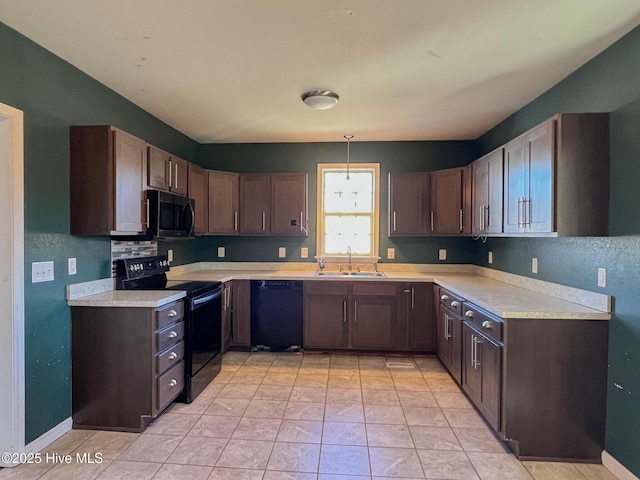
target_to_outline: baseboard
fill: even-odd
[[[36,439],[25,446],[25,453],[32,453],[39,452],[63,435],[72,429],[72,418],[69,417]]]
[[[602,456],[602,465],[606,468],[615,476],[620,480],[640,480],[638,477],[637,477],[606,451],[603,451]]]

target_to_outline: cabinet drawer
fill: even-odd
[[[156,373],[159,374],[163,372],[178,362],[181,361],[184,355],[184,341],[180,341],[180,342],[173,346],[160,353],[156,357]]]
[[[184,388],[185,368],[184,362],[181,361],[165,373],[161,375],[157,378],[157,408],[159,411],[163,409],[174,399],[181,393]]]
[[[347,296],[349,293],[350,282],[338,281],[337,282],[322,280],[316,281],[306,281],[304,284],[304,291],[306,294],[335,295]]]
[[[485,335],[499,342],[502,342],[503,336],[503,321],[499,318],[489,314],[481,310],[473,304],[465,302],[463,308],[465,320],[473,325]]]
[[[363,282],[359,283],[353,283],[353,295],[368,296],[391,296],[395,297],[397,293],[396,290],[397,285],[395,283],[387,282],[382,283],[372,282]]]
[[[439,288],[439,300],[440,304],[447,306],[451,310],[459,315],[463,314],[462,313],[462,307],[463,299],[453,294],[444,288]]]
[[[161,352],[170,346],[175,344],[183,338],[184,334],[184,323],[185,322],[181,321],[162,330],[156,333],[156,352]]]
[[[184,303],[181,299],[181,301],[170,304],[156,310],[156,329],[159,330],[168,325],[177,321],[183,318],[184,314]]]

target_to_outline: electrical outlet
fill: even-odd
[[[395,259],[395,248],[389,247],[391,248],[387,248],[387,259]]]
[[[301,247],[301,258],[305,259],[308,258],[308,247]]]
[[[224,246],[219,246],[217,249],[217,254],[218,258],[224,258],[226,254]]]
[[[438,255],[438,259],[441,261],[445,261],[447,258],[447,250],[445,249],[439,249]]]
[[[607,274],[606,269],[602,268],[598,268],[598,276],[597,283],[598,287],[606,287],[607,283]]]
[[[169,262],[173,262],[173,250],[171,249],[170,248],[167,252],[168,260]]]
[[[279,259],[280,258],[286,258],[286,247],[279,247],[278,252]]]
[[[534,258],[533,256],[531,264],[531,269],[532,273],[538,273],[538,260],[535,256]]]
[[[32,262],[32,283],[46,282],[54,280],[54,261],[49,261],[45,262]]]
[[[77,273],[77,269],[76,258],[68,258],[68,275],[74,275]]]
[[[490,251],[488,253],[488,263],[491,264],[493,263],[493,253],[494,252]]]

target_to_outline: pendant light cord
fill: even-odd
[[[346,173],[346,180],[350,180],[349,172],[350,166],[350,141],[353,137],[353,135],[344,135],[344,138],[347,139],[347,152]]]

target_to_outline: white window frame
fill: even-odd
[[[356,171],[360,169],[374,170],[374,194],[372,220],[373,224],[372,233],[372,244],[373,256],[352,254],[352,260],[361,263],[377,263],[379,259],[380,204],[380,163],[353,163],[349,165],[350,171]],[[340,262],[345,260],[348,255],[324,255],[324,228],[325,224],[324,220],[323,201],[323,171],[331,169],[346,169],[346,163],[318,163],[317,168],[317,219],[316,258],[322,258],[327,262]]]

